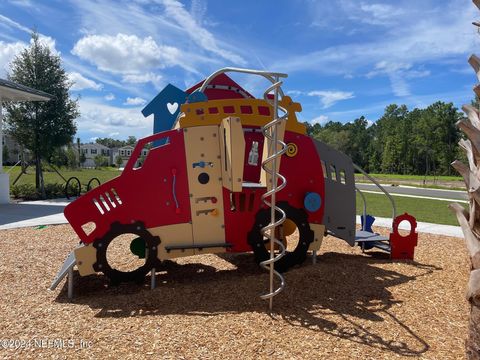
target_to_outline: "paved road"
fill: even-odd
[[[428,197],[445,199],[460,200],[468,200],[468,195],[467,197],[466,191],[462,191],[442,190],[436,189],[416,188],[412,187],[398,186],[384,185],[384,188],[391,194],[402,194],[406,195]],[[375,191],[381,191],[373,184],[369,184],[357,183],[356,185],[360,190]]]

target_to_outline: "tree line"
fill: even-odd
[[[446,103],[438,101],[425,108],[409,110],[406,105],[391,104],[386,107],[383,115],[374,123],[370,127],[367,120],[363,116],[348,123],[343,123],[331,121],[323,125],[306,123],[308,134],[317,139],[326,143],[350,156],[354,162],[368,172],[373,173],[381,173],[427,175],[452,175],[456,173],[450,164],[457,158],[464,158],[463,154],[459,149],[458,142],[462,136],[455,123],[465,116],[451,103]]]

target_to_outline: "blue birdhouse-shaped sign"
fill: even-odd
[[[187,93],[171,84],[169,84],[142,110],[142,114],[147,117],[153,114],[154,116],[153,134],[168,130],[172,128],[180,110],[180,106],[185,103],[188,95]],[[164,143],[164,139],[158,142],[154,142],[154,146],[158,146]]]

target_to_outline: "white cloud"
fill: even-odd
[[[104,98],[105,100],[110,101],[114,100],[115,99],[115,95],[112,93],[110,93],[104,96]]]
[[[9,65],[14,58],[28,45],[22,42],[6,43],[0,40],[0,76],[4,78],[9,69]]]
[[[153,69],[159,69],[169,66],[174,66],[180,61],[181,53],[177,48],[169,46],[160,45],[151,37],[140,38],[135,35],[117,34],[116,36],[104,35],[88,35],[80,39],[73,48],[72,53],[96,66],[98,69],[112,73],[129,74],[138,74]]]
[[[240,65],[246,65],[247,62],[240,56],[233,52],[219,46],[217,41],[212,33],[198,24],[194,16],[186,10],[183,4],[175,0],[162,0],[167,17],[174,20],[188,35],[204,49],[218,55],[227,60]]]
[[[301,92],[303,91],[297,90],[289,90],[285,92],[287,93],[285,94],[292,96],[299,96],[305,93]]]
[[[319,97],[320,101],[323,106],[323,108],[327,108],[332,106],[336,103],[340,101],[349,99],[354,98],[353,92],[335,91],[325,91],[318,90],[314,91],[311,91],[306,94],[309,96],[314,96]]]
[[[71,88],[71,90],[78,91],[86,89],[100,90],[103,88],[103,84],[99,84],[92,80],[85,77],[79,73],[77,72],[70,72],[72,73],[68,73],[69,80],[73,82],[73,84]]]
[[[425,77],[430,75],[430,71],[426,70],[420,70],[412,69],[412,64],[382,61],[375,65],[375,68],[366,75],[369,78],[383,74],[389,77],[393,93],[397,96],[402,97],[411,95],[410,87],[406,80],[409,79]]]
[[[374,25],[387,25],[404,13],[402,9],[390,5],[377,3],[373,4],[360,3],[360,10],[364,13],[354,19],[359,19],[363,22]]]
[[[135,107],[127,108],[123,108],[107,105],[101,103],[102,98],[84,98],[79,101],[81,116],[77,119],[78,133],[86,133],[103,137],[107,136],[113,132],[117,132],[121,138],[125,138],[130,135],[134,135],[138,137],[142,137],[151,134],[153,126],[151,120],[145,118],[141,113],[141,108]]]
[[[124,103],[124,105],[134,105],[132,106],[142,105],[146,103],[146,100],[142,98],[137,97],[133,98],[128,97]]]
[[[26,33],[30,35],[33,30],[28,28],[17,22],[5,16],[0,14],[0,23],[5,25],[10,28],[16,29]],[[59,55],[60,53],[55,46],[55,41],[52,37],[39,33],[39,38],[40,42],[50,48],[53,54]],[[24,47],[27,47],[25,43],[19,41],[18,43],[24,44]],[[30,38],[30,44],[34,41]]]
[[[39,34],[39,41],[42,45],[46,46],[50,49],[52,53],[56,55],[60,55],[61,54],[56,48],[56,40],[49,36],[44,36],[46,35]],[[33,42],[32,38],[30,41],[30,44],[34,43]]]
[[[325,115],[321,115],[309,121],[309,123],[311,123],[313,125],[319,123],[317,124],[323,125],[330,121],[329,117]]]
[[[3,15],[0,14],[0,22],[12,28],[14,28],[30,34],[32,31],[32,30],[7,17]]]
[[[420,73],[410,73],[408,77],[412,76],[427,75],[426,70],[416,70],[417,66],[428,66],[433,63],[440,65],[447,61],[455,63],[464,62],[467,56],[478,49],[478,35],[471,25],[471,20],[475,18],[478,12],[473,5],[464,5],[464,1],[454,0],[444,6],[435,6],[432,2],[427,17],[424,11],[417,11],[423,8],[421,3],[402,17],[402,23],[391,27],[383,33],[370,32],[367,41],[339,45],[282,58],[270,67],[289,73],[297,71],[313,72],[337,76],[349,74],[355,75],[372,73],[377,63],[384,62],[391,64],[407,64]],[[398,94],[409,92],[407,88],[402,89],[403,84],[408,86],[406,79],[400,79],[393,77],[392,90]],[[390,76],[388,72],[383,75]]]
[[[10,0],[8,1],[14,5],[31,9],[36,9],[35,4],[33,4],[31,0]]]
[[[115,36],[119,34],[133,34],[141,38],[151,36],[159,45],[172,46],[180,50],[182,55],[175,59],[174,65],[178,66],[201,77],[211,70],[224,66],[230,62],[243,66],[247,63],[239,54],[245,52],[245,47],[236,39],[231,38],[234,33],[225,31],[219,27],[215,34],[207,30],[206,26],[213,26],[215,20],[205,19],[205,1],[192,1],[190,13],[179,2],[158,0],[137,0],[133,1],[123,0],[69,0],[78,16],[78,28],[80,33],[86,36],[102,35]],[[156,69],[142,69],[139,73],[153,71]],[[225,35],[229,35],[227,40],[221,40]]]
[[[124,82],[136,84],[141,84],[150,82],[154,85],[155,89],[160,90],[163,86],[164,81],[163,83],[162,77],[161,75],[150,72],[142,74],[127,74],[123,76],[122,81]]]

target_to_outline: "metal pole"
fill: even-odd
[[[156,269],[154,268],[152,268],[151,273],[151,290],[155,289],[156,285]]]
[[[312,253],[312,263],[315,264],[316,264],[317,260],[317,251],[314,250]]]
[[[68,271],[67,281],[68,287],[67,295],[69,299],[72,299],[73,297],[73,266],[71,266]]]
[[[275,214],[276,200],[277,178],[277,157],[275,156],[272,161],[272,185],[271,206],[271,223],[275,225],[276,219]],[[274,243],[276,226],[273,226],[270,231],[270,258],[271,262],[270,265],[270,293],[274,293],[274,265],[273,258],[275,257],[274,250]],[[273,133],[272,135],[273,139],[271,147],[269,157],[276,153],[277,148],[278,134],[278,123],[271,128]],[[278,87],[275,87],[274,92],[274,102],[273,115],[274,119],[278,119]],[[272,311],[273,307],[273,296],[271,296],[269,300],[269,310]],[[279,78],[278,76],[275,76],[275,82],[278,82]]]
[[[363,203],[363,215],[362,213],[363,221],[362,229],[364,232],[366,228],[366,224],[367,206],[366,199],[363,193],[356,187],[355,188],[356,190],[360,195],[362,199]]]

